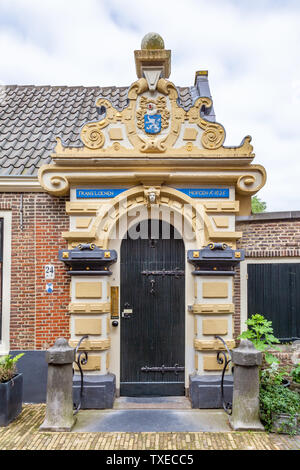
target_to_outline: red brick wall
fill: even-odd
[[[257,221],[253,221],[246,223],[237,223],[237,230],[243,232],[243,236],[237,247],[245,249],[247,258],[248,257],[292,256],[300,256],[300,219],[287,219],[283,220],[275,220],[269,221],[265,220]]]
[[[59,198],[40,193],[1,193],[0,198],[0,210],[12,210],[12,262],[11,287],[10,350],[22,349],[27,350],[46,349],[54,343],[55,339],[59,336],[69,337],[69,317],[67,313],[67,306],[69,302],[69,286],[70,282],[64,265],[58,261],[58,249],[66,247],[66,242],[61,236],[62,232],[68,230],[69,219],[65,212],[65,198]],[[44,268],[45,264],[53,264],[55,268],[54,290],[53,294],[47,294]],[[21,216],[21,201],[23,197],[23,216]],[[20,227],[23,222],[23,229]]]

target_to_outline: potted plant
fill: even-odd
[[[300,393],[300,363],[296,364],[298,365],[295,365],[291,372],[291,379],[292,377],[291,385],[291,389],[295,391],[299,391],[297,392]]]
[[[6,426],[18,416],[22,409],[23,381],[23,375],[17,372],[16,362],[25,354],[21,353],[14,357],[7,355],[0,357],[0,426]]]
[[[287,433],[291,435],[299,433],[300,399],[300,395],[287,387],[285,382],[287,373],[287,368],[281,367],[277,363],[273,363],[270,367],[261,372],[260,391],[260,416],[266,430],[270,432]]]

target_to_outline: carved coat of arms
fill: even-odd
[[[145,114],[144,117],[144,129],[146,133],[151,134],[156,134],[160,132],[161,130],[161,115],[159,114],[149,115],[151,114]]]
[[[149,98],[142,96],[140,100],[140,107],[137,112],[137,128],[144,130],[148,134],[157,134],[161,132],[161,130],[167,128],[169,124],[170,113],[167,108],[166,103],[166,98],[163,96],[161,96],[156,99]]]

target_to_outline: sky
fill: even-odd
[[[256,156],[253,163],[263,165],[267,172],[267,184],[256,196],[267,203],[267,211],[281,211],[300,210],[300,52],[300,0],[171,0],[0,0],[0,84],[38,85],[128,86],[136,80],[133,50],[140,49],[142,37],[149,32],[158,32],[164,39],[166,48],[172,51],[171,81],[177,86],[193,86],[196,70],[208,70],[210,87],[217,119],[226,128],[225,146],[238,146],[246,135],[251,135]]]

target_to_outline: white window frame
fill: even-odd
[[[8,354],[10,349],[10,319],[11,297],[11,253],[12,231],[12,213],[9,211],[0,211],[0,216],[3,220],[3,252],[2,275],[2,337],[0,341],[0,355]]]
[[[240,312],[241,332],[247,330],[246,322],[248,318],[248,281],[248,264],[278,264],[280,263],[285,264],[296,263],[300,264],[300,257],[267,257],[265,258],[253,258],[244,260],[240,264]]]

